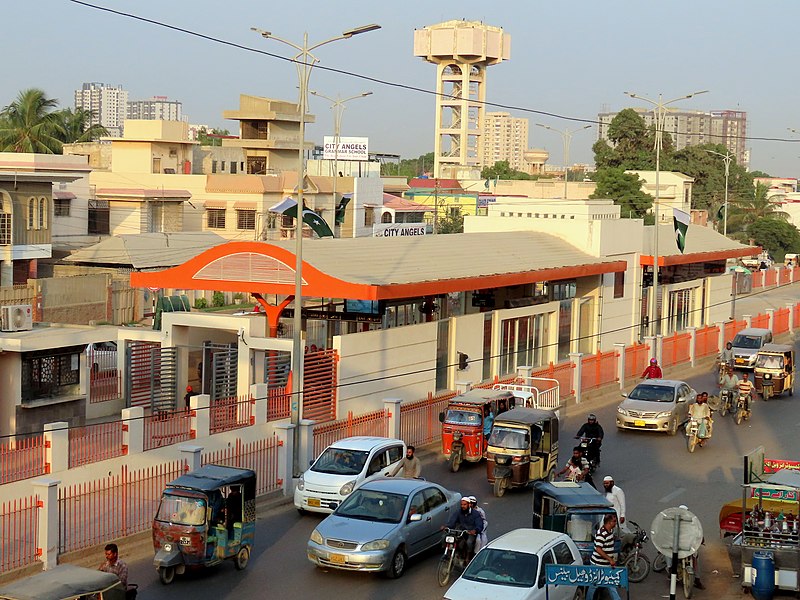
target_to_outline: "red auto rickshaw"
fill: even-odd
[[[442,449],[444,456],[449,460],[451,472],[458,472],[462,461],[477,462],[483,458],[489,431],[484,435],[485,429],[491,430],[491,422],[497,415],[514,407],[516,399],[512,391],[491,389],[473,389],[453,398],[444,412],[440,413],[439,419],[442,424]],[[489,426],[485,427],[488,418],[490,421]]]

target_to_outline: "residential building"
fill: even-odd
[[[650,212],[657,214],[661,223],[672,223],[673,217],[673,207],[690,214],[692,203],[692,188],[694,179],[682,173],[661,171],[658,175],[659,205],[654,205]],[[656,196],[656,171],[638,171],[632,170],[625,172],[637,175],[643,182],[641,190],[655,198]]]
[[[675,150],[681,150],[689,146],[708,144],[723,144],[735,157],[737,164],[748,167],[749,161],[749,153],[746,148],[747,122],[747,113],[742,111],[718,110],[708,112],[673,108],[667,108],[664,129],[671,137]],[[598,114],[598,139],[608,140],[608,127],[618,112],[603,112]],[[653,109],[635,107],[632,109],[643,118],[647,127],[653,126],[654,121]]]
[[[507,161],[512,169],[527,172],[529,167],[526,158],[526,152],[528,152],[528,141],[529,119],[513,117],[509,112],[485,112],[482,131],[480,166],[489,167],[500,161]],[[534,158],[532,155],[527,158]]]
[[[75,108],[93,112],[91,123],[104,126],[111,137],[121,137],[123,133],[128,101],[128,92],[121,87],[97,82],[83,83],[81,89],[74,92],[74,100]]]
[[[169,100],[167,96],[155,96],[147,100],[142,100],[128,101],[127,106],[126,119],[156,120],[175,121],[182,121],[187,120],[182,113],[182,102],[175,100]]]

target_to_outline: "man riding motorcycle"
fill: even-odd
[[[727,396],[728,400],[731,404],[734,402],[735,394],[738,392],[739,380],[734,371],[732,366],[726,365],[720,378],[718,384],[722,393]]]
[[[731,342],[728,342],[718,357],[719,362],[730,367],[732,367],[734,363],[734,354],[732,344]]]
[[[602,426],[597,421],[596,414],[592,413],[587,416],[587,422],[582,425],[575,437],[577,439],[587,438],[589,440],[586,456],[587,460],[594,463],[595,467],[600,464],[600,451],[604,434]]]
[[[706,392],[702,392],[697,395],[696,402],[689,407],[689,416],[698,422],[698,430],[697,435],[700,447],[704,446],[705,441],[711,437],[712,427],[711,410],[707,403],[708,395]]]
[[[742,376],[742,380],[738,383],[738,392],[740,396],[744,396],[745,402],[744,409],[749,411],[749,404],[752,399],[754,386],[752,382],[749,379],[749,374],[745,372]]]
[[[479,512],[473,509],[469,497],[462,497],[460,503],[460,510],[455,511],[450,518],[447,525],[447,528],[467,531],[465,554],[468,563],[474,555],[476,538],[483,530],[483,520]]]

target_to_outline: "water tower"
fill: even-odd
[[[414,55],[437,65],[434,165],[434,177],[448,178],[466,176],[465,172],[477,168],[481,154],[480,148],[486,93],[486,68],[510,58],[510,36],[499,27],[489,26],[477,21],[452,20],[415,30],[414,35]]]

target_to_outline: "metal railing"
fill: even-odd
[[[38,496],[28,496],[23,498],[0,502],[0,573],[31,564],[36,561],[41,552],[37,547],[38,533],[38,511],[40,507]]]
[[[195,433],[192,429],[192,412],[183,410],[171,412],[159,412],[143,418],[143,447],[145,451],[186,441],[195,438]]]
[[[373,436],[386,437],[388,433],[389,412],[384,409],[357,416],[354,416],[352,412],[348,412],[348,418],[332,422],[314,426],[313,434],[314,442],[314,455],[318,456],[329,445],[341,439],[354,436]]]
[[[255,400],[248,395],[237,397],[233,397],[212,401],[210,409],[210,433],[214,434],[247,427],[255,423],[255,416],[253,410]]]
[[[42,434],[35,436],[18,440],[13,440],[0,444],[0,485],[42,475],[47,472],[44,437]]]
[[[127,430],[127,425],[120,421],[113,421],[109,422],[69,429],[69,468],[75,467],[121,456],[127,453],[127,448],[123,443],[123,432]]]
[[[245,444],[237,438],[236,443],[228,448],[203,454],[201,458],[202,465],[215,464],[233,467],[250,469],[256,472],[256,495],[263,495],[279,489],[284,482],[278,477],[278,449],[281,444],[276,435]]]

